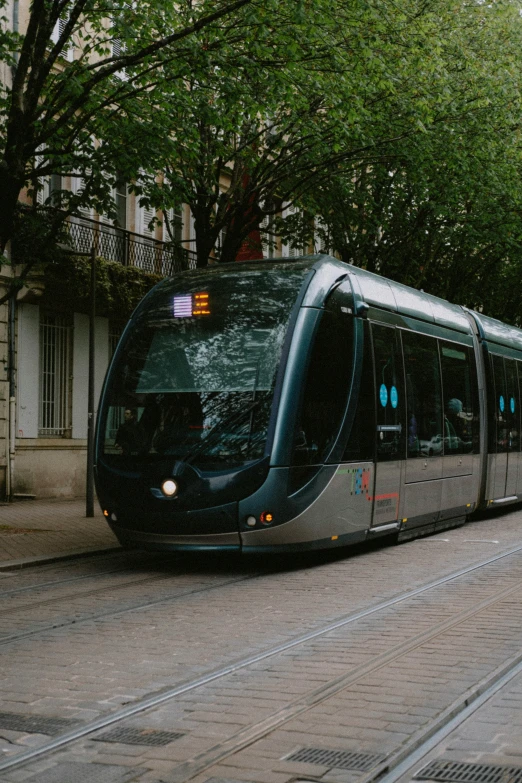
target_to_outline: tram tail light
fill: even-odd
[[[261,513],[260,518],[261,523],[266,525],[270,524],[274,521],[274,517],[272,513],[273,512],[265,511]]]

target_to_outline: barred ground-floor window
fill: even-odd
[[[111,438],[115,438],[119,428],[124,421],[124,409],[120,407],[113,407],[110,412],[107,427]],[[124,327],[120,324],[110,322],[108,335],[109,343],[109,361],[111,360],[115,352]]]
[[[72,324],[71,319],[66,316],[41,313],[40,318],[39,400],[38,432],[40,436],[59,437],[71,437],[71,394]]]

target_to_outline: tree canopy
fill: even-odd
[[[18,202],[22,188],[38,189],[38,179],[53,174],[74,174],[84,178],[87,187],[79,194],[61,194],[60,205],[73,212],[83,200],[94,198],[102,204],[109,201],[111,163],[110,148],[104,142],[111,137],[111,127],[141,93],[154,86],[166,64],[177,65],[177,78],[183,79],[200,45],[199,33],[216,25],[224,29],[236,23],[237,13],[260,0],[205,0],[172,4],[151,0],[130,3],[123,0],[32,0],[25,30],[13,30],[5,15],[8,0],[0,0],[0,7],[4,12],[4,29],[0,41],[0,61],[11,68],[13,78],[0,85],[0,251],[4,250],[15,230]]]
[[[60,219],[87,203],[110,213],[112,187],[118,177],[132,183],[141,202],[164,210],[188,202],[194,217],[198,264],[205,265],[213,250],[222,261],[233,260],[265,216],[279,214],[283,205],[297,205],[301,211],[280,223],[284,238],[298,245],[312,238],[319,217],[324,240],[347,261],[514,320],[520,309],[511,285],[520,269],[521,204],[520,153],[521,74],[518,60],[521,41],[521,1],[443,0],[200,0],[169,4],[155,0],[131,4],[121,0],[33,0],[27,32],[6,34],[0,39],[0,59],[13,66],[14,78],[1,95],[0,240],[4,248],[15,230],[18,196],[25,185],[36,189],[40,178],[54,173],[79,175],[85,185],[79,192],[59,194]]]

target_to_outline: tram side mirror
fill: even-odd
[[[355,304],[355,315],[362,318],[366,318],[370,307],[368,303],[364,301],[360,301]]]

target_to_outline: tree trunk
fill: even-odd
[[[19,195],[24,183],[24,178],[13,175],[8,164],[4,159],[0,164],[0,254],[3,254],[7,244],[13,237],[15,222],[15,216]]]

